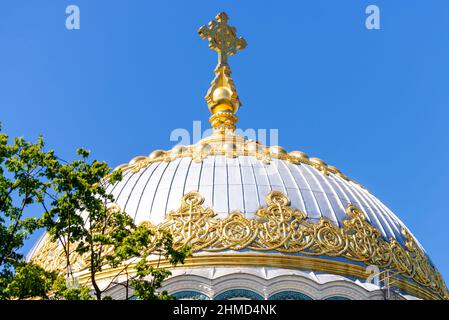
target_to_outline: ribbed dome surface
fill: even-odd
[[[400,230],[406,226],[392,212],[373,195],[359,185],[332,173],[325,174],[309,164],[296,164],[279,159],[273,159],[268,165],[252,156],[239,156],[234,158],[217,155],[209,155],[200,162],[193,161],[190,157],[181,157],[168,162],[164,161],[154,162],[137,172],[125,171],[123,181],[107,188],[115,197],[117,204],[135,219],[136,223],[147,221],[157,224],[163,221],[169,211],[178,209],[183,195],[191,191],[198,191],[205,199],[204,205],[212,208],[219,218],[223,218],[231,212],[236,210],[242,212],[246,218],[252,218],[259,207],[266,206],[266,195],[271,191],[280,191],[289,197],[292,206],[304,212],[310,220],[315,222],[324,217],[328,219],[338,226],[342,226],[342,221],[347,218],[345,207],[350,203],[362,209],[370,223],[380,230],[385,239],[394,238],[404,244],[404,238]]]

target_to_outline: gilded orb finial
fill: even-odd
[[[235,130],[235,125],[237,121],[235,114],[241,105],[235,86],[231,77],[231,71],[227,61],[228,55],[231,56],[244,49],[247,44],[243,37],[237,37],[236,32],[236,28],[228,25],[229,16],[226,13],[222,12],[216,16],[216,19],[209,22],[208,26],[204,25],[198,30],[200,37],[209,39],[209,48],[218,52],[218,63],[215,72],[215,77],[205,97],[205,99],[212,114],[210,121],[213,128],[223,133],[227,129]]]

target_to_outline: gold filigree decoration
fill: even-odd
[[[90,254],[87,252],[81,255],[76,250],[80,242],[70,242],[69,248],[65,250],[61,241],[59,240],[55,241],[47,234],[46,234],[42,244],[37,251],[32,257],[32,261],[40,265],[45,269],[49,271],[57,271],[61,274],[67,271],[67,255],[65,254],[66,250],[70,250],[70,267],[72,271],[77,271],[85,269],[89,265]],[[121,207],[117,203],[113,202],[106,205],[108,214],[111,214],[122,211]],[[114,248],[110,245],[102,245],[102,249],[103,254],[109,254]],[[109,225],[106,229],[105,233],[108,233],[112,229]],[[95,249],[99,249],[99,244]],[[149,223],[148,225],[149,229],[151,226]],[[155,236],[153,240],[157,240]]]
[[[320,256],[341,257],[349,260],[390,270],[405,278],[410,280],[443,299],[449,299],[449,292],[441,275],[406,229],[402,230],[405,240],[405,247],[392,238],[387,241],[382,237],[380,232],[367,221],[364,213],[353,205],[347,205],[346,212],[348,217],[340,228],[324,217],[317,223],[308,222],[304,213],[290,206],[290,200],[282,192],[274,191],[266,195],[267,206],[259,209],[254,219],[248,219],[240,212],[233,212],[223,219],[217,218],[213,210],[204,206],[204,198],[197,192],[189,192],[182,199],[180,208],[168,213],[166,221],[158,225],[145,222],[148,227],[154,230],[154,242],[165,232],[173,234],[174,246],[178,248],[188,244],[193,252],[204,251],[212,252],[230,250],[276,251],[283,253],[298,253],[311,256]],[[39,261],[56,267],[59,262],[49,262],[44,256],[56,248],[45,246],[39,252]]]
[[[35,263],[41,266],[48,271],[57,271],[61,273],[61,274],[67,271],[67,260],[63,246],[59,241],[53,241],[49,235],[47,234],[43,240],[43,244],[39,248],[33,256],[31,260]],[[87,259],[86,255],[82,256],[74,250],[75,245],[71,245],[72,249],[70,255],[70,266],[73,271],[86,269],[87,265]]]
[[[241,212],[233,212],[224,219],[217,219],[213,211],[209,208],[202,207],[203,199],[199,193],[192,192],[184,196],[181,207],[177,210],[169,213],[167,221],[155,228],[159,231],[163,230],[173,233],[176,247],[187,244],[192,246],[193,251],[206,251],[239,250],[246,249],[258,251],[268,251],[273,250],[285,253],[297,253],[316,256],[326,255],[333,257],[343,257],[350,260],[393,270],[402,276],[411,280],[444,298],[449,298],[447,288],[440,274],[430,263],[427,257],[407,230],[402,231],[406,239],[405,248],[396,240],[392,238],[388,241],[382,238],[380,231],[374,227],[367,221],[363,212],[353,205],[348,205],[347,209],[348,219],[344,220],[341,228],[337,226],[328,219],[323,218],[317,223],[312,223],[306,220],[306,215],[300,211],[291,207],[289,199],[281,192],[275,191],[267,195],[267,207],[260,208],[256,213],[257,219],[247,219]]]
[[[167,216],[168,219],[157,227],[157,231],[162,230],[170,230],[170,232],[173,236],[174,243],[187,243],[197,251],[212,244],[216,239],[212,226],[217,223],[214,218],[215,214],[212,209],[203,207],[204,198],[203,198],[196,192],[188,192],[182,199],[181,206],[178,210],[169,212]]]

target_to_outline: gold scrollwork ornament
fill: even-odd
[[[312,256],[326,256],[339,257],[392,270],[398,275],[411,280],[444,299],[449,299],[448,289],[441,275],[430,262],[427,256],[407,230],[402,230],[405,240],[404,246],[394,239],[386,240],[382,237],[380,231],[368,222],[363,212],[353,205],[348,205],[346,212],[348,217],[340,228],[324,217],[316,223],[309,222],[304,213],[291,207],[288,197],[276,190],[266,196],[267,206],[259,209],[254,219],[248,219],[240,212],[233,212],[223,219],[217,218],[213,210],[204,206],[204,199],[197,191],[188,193],[181,199],[181,207],[168,213],[165,221],[157,226],[147,223],[154,233],[154,242],[166,231],[172,234],[175,248],[185,245],[191,246],[192,252],[205,251],[213,252],[227,250],[277,251],[283,253],[299,253]],[[35,255],[34,260],[51,269],[63,265],[60,256],[53,254],[59,251],[55,243],[45,242]],[[48,259],[52,251],[54,258]]]

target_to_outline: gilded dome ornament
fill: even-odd
[[[235,27],[228,25],[229,18],[226,13],[222,12],[216,16],[216,20],[209,22],[208,26],[204,25],[197,31],[202,39],[208,39],[210,49],[217,51],[218,55],[218,63],[215,70],[215,77],[205,97],[205,99],[212,114],[210,121],[213,128],[222,133],[224,133],[226,129],[235,130],[235,125],[238,119],[235,115],[241,105],[233,80],[231,77],[231,71],[228,62],[228,55],[230,56],[245,48],[247,44],[245,39],[241,37],[237,37]]]

